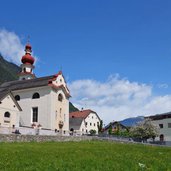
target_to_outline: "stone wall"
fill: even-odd
[[[93,137],[89,136],[57,136],[59,135],[55,136],[41,135],[22,135],[18,134],[20,135],[14,134],[0,134],[0,142],[31,142],[33,141],[38,142],[53,141],[57,142],[68,141],[82,141],[89,140],[87,141],[93,140]]]

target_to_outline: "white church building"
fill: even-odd
[[[6,127],[14,129],[17,128],[21,131],[25,129],[25,133],[30,133],[28,132],[35,129],[32,128],[41,128],[41,130],[48,131],[58,132],[64,134],[69,134],[69,103],[70,93],[67,87],[66,82],[63,75],[61,71],[54,75],[38,78],[37,79],[33,72],[34,68],[34,57],[31,56],[32,48],[30,44],[25,45],[25,54],[22,58],[21,72],[19,74],[19,80],[15,81],[6,82],[0,85],[0,129]]]

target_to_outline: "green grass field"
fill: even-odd
[[[171,171],[171,148],[163,147],[150,146],[118,143],[111,142],[89,141],[91,142],[86,141],[84,142],[50,142],[38,143],[34,142],[30,143],[0,143],[0,170],[7,171],[5,170],[14,171],[12,170],[21,171],[38,171],[36,170],[45,171],[109,171],[129,171],[140,170],[167,171]],[[138,166],[142,164],[146,166]]]

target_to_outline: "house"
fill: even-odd
[[[103,133],[108,134],[110,133],[108,132],[113,133],[114,133],[114,134],[118,132],[121,132],[129,130],[128,129],[128,128],[119,122],[115,121],[114,121],[112,122],[111,122],[107,125],[104,127],[103,132]]]
[[[37,78],[33,72],[34,68],[34,58],[35,57],[31,56],[32,48],[30,44],[25,45],[25,54],[22,58],[21,72],[19,74],[19,80],[15,81],[6,82],[0,85],[0,92],[10,91],[11,93],[10,98],[14,97],[13,103],[18,103],[21,108],[19,116],[15,121],[16,122],[11,122],[9,126],[13,125],[19,125],[21,129],[21,127],[29,128],[36,127],[40,127],[44,130],[49,130],[65,134],[69,133],[69,103],[70,93],[68,88],[64,77],[62,71],[59,71],[57,74],[43,77]],[[0,110],[3,110],[3,107],[0,106]],[[7,104],[7,108],[11,108]]]
[[[158,114],[146,117],[145,116],[146,120],[148,118],[152,120],[152,123],[158,126],[159,126],[159,137],[156,137],[156,140],[163,141],[171,141],[171,112],[166,113]]]
[[[80,135],[85,134],[90,134],[90,130],[95,130],[97,135],[98,133],[98,127],[100,123],[100,119],[101,120],[97,114],[97,113],[89,109],[85,110],[84,110],[73,112],[72,111],[69,115],[69,121],[70,119],[69,123],[70,123],[69,127],[70,131],[74,131]]]
[[[22,111],[21,107],[20,106],[16,100],[15,99],[12,93],[8,91],[0,91],[0,127],[3,128],[1,127],[6,127],[15,128],[15,126],[19,126],[19,115],[20,111]],[[2,133],[1,131],[0,129],[0,133]]]
[[[80,118],[82,117],[78,118],[69,118],[69,127],[71,132],[70,133],[71,135],[75,134],[78,135],[82,135],[86,133],[86,127],[84,118]]]

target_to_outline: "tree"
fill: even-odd
[[[88,132],[90,132],[90,135],[95,135],[96,134],[96,130],[92,129]]]
[[[112,133],[112,125],[110,125],[108,132],[109,135],[113,134]]]
[[[100,124],[96,125],[98,126],[98,132],[102,132],[103,124],[103,120],[100,120]]]
[[[153,141],[157,135],[158,137],[159,131],[159,127],[158,127],[152,123],[150,119],[145,119],[144,121],[140,122],[135,126],[130,129],[130,133],[131,137],[138,139],[141,141],[147,141],[147,139],[152,138],[153,138]]]

